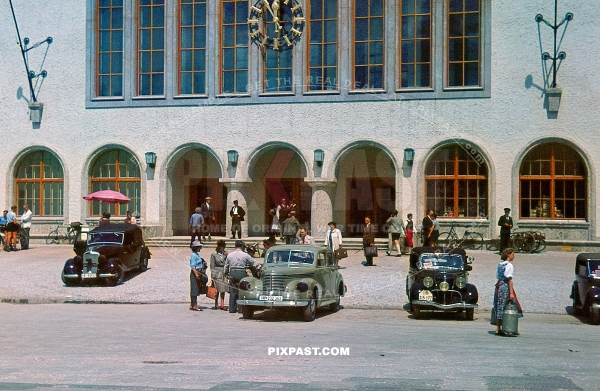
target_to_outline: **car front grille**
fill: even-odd
[[[99,253],[87,252],[83,255],[83,267],[82,269],[83,273],[97,273],[98,265]]]
[[[263,287],[263,291],[268,293],[272,291],[273,292],[281,292],[285,290],[286,283],[286,279],[284,276],[272,275],[265,275],[262,280]]]

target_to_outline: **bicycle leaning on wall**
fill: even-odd
[[[58,225],[55,229],[50,232],[46,238],[46,244],[73,244],[76,239],[78,233],[81,229],[81,222],[72,222],[69,226],[65,227]]]

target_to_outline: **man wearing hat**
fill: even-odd
[[[209,196],[205,197],[205,202],[201,204],[200,209],[201,207],[201,213],[204,220],[202,228],[202,237],[203,241],[208,235],[208,240],[211,241],[211,227],[215,220],[214,215],[214,208],[210,205],[212,198]]]
[[[500,217],[497,225],[501,227],[500,232],[501,239],[500,246],[500,252],[509,247],[510,236],[513,225],[513,221],[509,214],[510,214],[511,208],[504,208],[505,215]]]
[[[197,297],[203,292],[203,288],[206,284],[208,280],[206,273],[207,265],[205,261],[198,255],[203,246],[199,240],[191,242],[192,253],[190,257],[190,265],[191,269],[190,276],[190,304],[189,309],[195,311],[203,311],[197,304]]]
[[[244,242],[240,240],[236,240],[234,246],[235,246],[235,250],[229,253],[225,259],[224,266],[224,276],[228,278],[229,282],[229,313],[237,313],[237,302],[239,295],[238,287],[241,279],[247,276],[246,268],[254,269],[258,271],[261,267],[261,264],[257,262],[247,253],[242,250],[245,246]]]
[[[237,232],[238,239],[241,239],[242,232],[241,227],[241,221],[244,221],[245,211],[242,207],[238,205],[238,200],[233,200],[234,205],[230,211],[230,216],[232,219],[232,224],[231,231],[232,235],[231,239],[235,239],[236,233]]]
[[[189,225],[189,231],[191,235],[190,248],[192,246],[196,237],[200,240],[202,227],[204,219],[201,213],[201,208],[196,206],[195,213],[191,215]]]

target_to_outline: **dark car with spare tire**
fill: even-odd
[[[123,282],[126,272],[135,271],[146,271],[151,254],[143,239],[143,232],[140,227],[134,224],[110,224],[97,227],[87,233],[87,240],[77,240],[74,245],[75,256],[66,261],[61,274],[61,279],[66,286],[76,286],[86,283],[92,283],[110,286],[115,286]]]

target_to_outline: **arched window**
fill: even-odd
[[[520,213],[522,218],[564,219],[585,219],[587,206],[586,197],[586,181],[587,177],[585,165],[579,153],[569,146],[558,143],[546,143],[534,147],[524,158],[520,168]]]
[[[108,212],[112,215],[121,216],[125,215],[128,209],[135,214],[139,213],[140,193],[141,182],[140,177],[140,168],[137,159],[130,153],[121,149],[111,149],[100,154],[94,161],[91,167],[90,176],[90,192],[109,189],[118,191],[125,195],[131,199],[130,203],[121,205],[95,201],[91,201],[90,214],[93,216],[99,216],[104,212]]]
[[[34,215],[39,216],[54,216],[63,214],[63,192],[64,178],[63,169],[61,164],[55,155],[47,151],[33,151],[24,156],[17,165],[15,183],[16,181],[16,203],[19,208],[24,204],[28,204]]]
[[[488,187],[487,183],[488,171],[487,165],[480,152],[470,144],[463,143],[456,144],[442,147],[435,151],[426,164],[425,177],[426,210],[432,210],[440,216],[474,218],[488,216]]]

